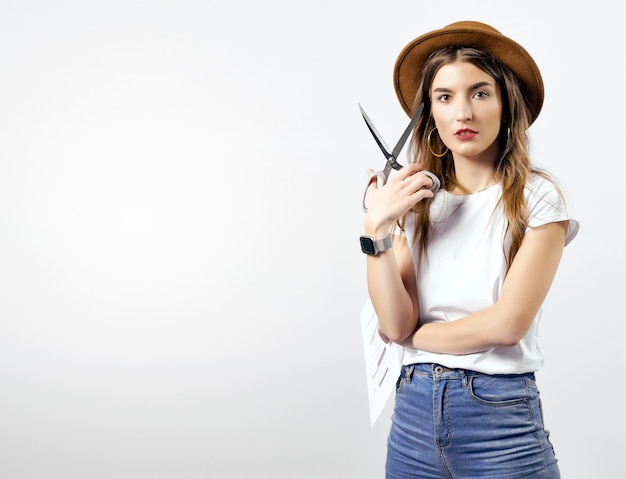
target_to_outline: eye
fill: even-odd
[[[489,97],[489,94],[485,91],[477,91],[474,95],[475,98],[481,99]]]
[[[446,102],[450,99],[450,95],[445,93],[438,96],[437,95],[437,100],[442,102]]]

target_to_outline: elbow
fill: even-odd
[[[395,307],[376,310],[378,319],[378,327],[379,333],[383,339],[387,339],[395,343],[400,343],[404,341],[412,335],[416,329],[419,321],[418,317],[419,313],[415,304],[405,304],[400,308],[396,303]]]
[[[384,339],[398,344],[408,339],[415,330],[416,325],[408,325],[408,324],[404,327],[383,327],[379,322],[379,335]]]
[[[515,346],[523,339],[524,335],[517,334],[513,333],[509,333],[511,334],[502,335],[497,341],[498,346],[506,347],[510,347]]]
[[[524,314],[519,316],[514,315],[510,316],[498,330],[495,335],[495,343],[499,346],[503,346],[510,347],[518,345],[526,335],[532,323],[533,319]]]
[[[379,334],[386,343],[390,341],[396,343],[400,343],[406,339],[407,339],[410,334],[411,333],[405,334],[400,330],[390,330],[379,327]]]
[[[397,332],[393,334],[388,335],[383,332],[382,334],[390,341],[398,344],[402,342],[407,339],[410,335],[410,333],[406,334],[399,332]]]

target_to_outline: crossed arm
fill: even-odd
[[[555,276],[564,246],[568,221],[548,224],[528,231],[505,279],[499,300],[492,306],[455,321],[420,325],[417,298],[417,288],[412,258],[405,238],[395,238],[394,248],[377,257],[368,259],[368,282],[371,298],[378,315],[381,334],[391,340],[406,346],[437,353],[462,355],[486,350],[500,346],[508,346],[516,344],[524,337],[547,294]]]

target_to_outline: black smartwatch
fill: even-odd
[[[376,255],[391,248],[392,244],[391,235],[389,235],[382,239],[375,239],[369,236],[360,236],[360,242],[363,253],[370,255]]]

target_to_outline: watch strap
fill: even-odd
[[[376,253],[377,254],[386,250],[390,249],[392,246],[392,242],[391,235],[389,235],[384,238],[374,240],[375,249]]]

